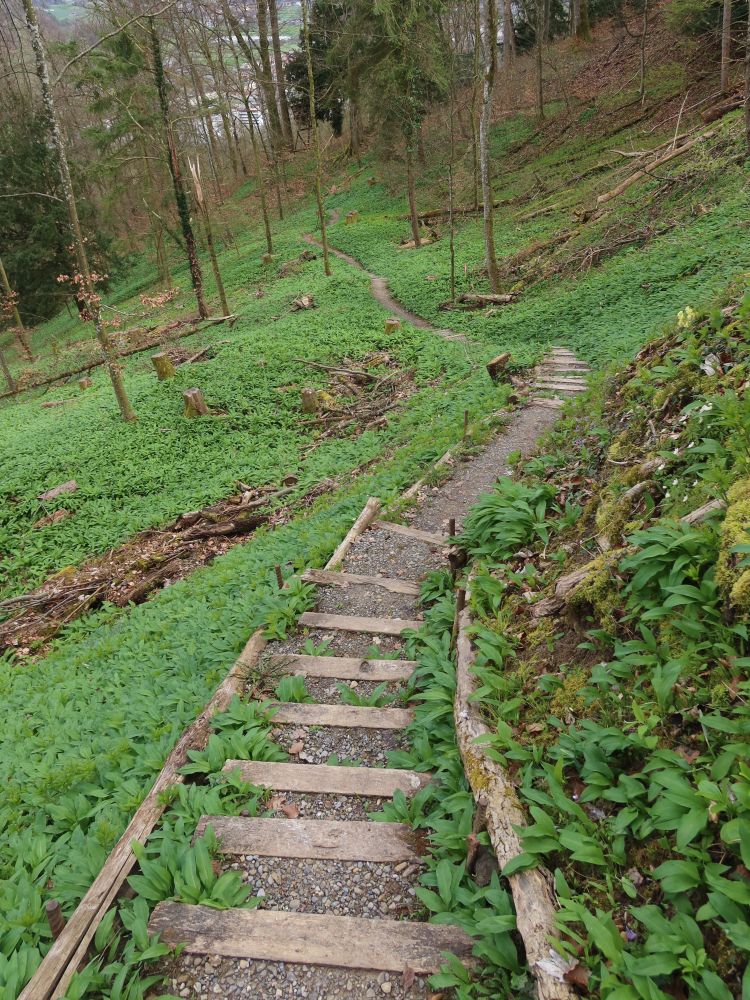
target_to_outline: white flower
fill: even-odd
[[[672,485],[674,486],[678,485],[679,480],[676,477],[674,480],[673,478]]]
[[[665,495],[665,499],[668,499],[670,496],[670,491],[666,491]]]
[[[688,445],[688,449],[691,449],[696,446],[694,441],[690,441]]]

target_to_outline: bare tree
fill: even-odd
[[[721,56],[720,87],[722,94],[727,94],[729,87],[731,52],[732,0],[724,0],[723,5],[722,31],[721,42]]]
[[[33,360],[28,335],[19,313],[16,298],[16,294],[11,287],[1,257],[0,260],[0,288],[4,296],[4,308],[13,317],[16,336],[21,350],[28,360]]]
[[[481,0],[480,23],[483,63],[483,84],[479,134],[480,148],[480,168],[482,191],[485,252],[485,262],[490,285],[494,293],[499,292],[499,275],[494,242],[493,195],[490,172],[489,151],[489,137],[497,64],[497,20],[495,0]]]
[[[153,18],[148,18],[153,64],[153,69],[167,150],[167,159],[173,186],[175,201],[180,222],[193,286],[198,306],[199,315],[203,320],[209,316],[204,297],[202,273],[198,258],[195,238],[191,223],[187,196],[182,179],[179,158],[174,136],[167,93],[160,43]]]
[[[55,150],[63,197],[67,209],[78,273],[79,300],[83,303],[85,314],[92,320],[123,420],[132,421],[138,419],[126,393],[121,369],[114,359],[108,334],[102,322],[98,295],[95,291],[73,189],[65,145],[56,112],[50,81],[45,51],[34,6],[32,0],[22,0],[27,26],[30,33],[48,126]]]
[[[286,92],[284,66],[281,48],[278,20],[277,0],[268,0],[268,10],[270,23],[276,82],[282,131],[286,142],[292,149],[294,144],[294,134]]]
[[[316,168],[315,177],[315,191],[323,250],[324,272],[327,276],[331,274],[328,251],[326,222],[322,196],[322,161],[315,103],[315,85],[307,5],[308,0],[301,0],[303,20],[303,33],[306,56],[309,94],[309,107],[311,134],[311,141],[314,148]]]
[[[750,159],[750,5],[748,11],[744,67],[744,109],[745,123],[746,141],[748,156]]]

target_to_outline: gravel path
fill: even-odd
[[[414,892],[421,871],[418,866],[239,856],[224,858],[224,867],[237,869],[261,899],[263,908],[302,913],[323,913],[389,919],[419,915],[420,908]],[[168,974],[171,991],[182,998],[253,997],[259,1000],[302,997],[315,1000],[334,998],[423,997],[430,993],[423,979],[383,973],[356,972],[297,964],[184,955],[159,965]],[[516,414],[504,430],[476,456],[455,466],[452,478],[439,487],[423,489],[410,513],[410,523],[419,528],[446,534],[448,518],[455,517],[459,524],[478,495],[491,489],[496,479],[507,472],[510,453],[529,450],[540,433],[555,421],[556,411],[532,404]],[[297,763],[322,764],[334,756],[340,761],[378,767],[386,767],[388,751],[407,747],[406,732],[357,728],[279,725],[273,735]],[[442,549],[374,527],[361,536],[346,556],[343,571],[418,580],[445,564]],[[395,656],[406,658],[404,643],[399,638],[305,628],[286,640],[269,644],[267,655],[306,653],[364,657]],[[318,587],[317,612],[407,618],[419,617],[417,598],[391,594],[379,587]],[[366,820],[385,806],[382,799],[324,794],[276,793],[276,817],[292,814],[307,819]],[[337,704],[342,700],[335,679],[315,678],[306,680],[307,692],[320,703]],[[377,686],[373,681],[346,682],[365,697]],[[392,684],[390,691],[403,691],[404,685]]]

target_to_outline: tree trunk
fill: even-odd
[[[48,126],[56,153],[62,191],[68,214],[76,260],[80,276],[82,293],[87,313],[92,320],[123,420],[130,422],[137,419],[126,392],[121,370],[113,359],[109,337],[102,323],[98,297],[93,285],[84,239],[80,225],[64,141],[57,117],[49,77],[47,62],[33,0],[22,0],[27,26],[30,33]]]
[[[182,179],[179,161],[170,116],[160,45],[153,18],[149,19],[154,75],[167,147],[168,165],[172,179],[175,199],[186,251],[192,282],[196,297],[200,319],[208,318],[208,311],[204,299],[202,274],[198,257],[194,234],[191,223],[188,202]]]
[[[580,41],[591,42],[591,31],[589,13],[588,0],[578,0],[577,5],[577,15],[576,36]]]
[[[642,104],[645,98],[645,82],[646,60],[645,50],[648,26],[648,0],[644,0],[641,35],[640,40],[640,78],[639,95]],[[582,7],[588,0],[581,0]]]
[[[541,121],[545,119],[544,108],[543,68],[544,12],[544,5],[543,0],[535,0],[536,6],[536,43],[535,47],[536,59],[537,108],[538,115]],[[582,7],[586,0],[581,0]]]
[[[268,6],[277,90],[282,131],[286,142],[291,150],[294,146],[294,134],[285,86],[285,76],[278,24],[278,13],[276,0],[268,0]]]
[[[415,182],[413,160],[413,153],[411,145],[411,137],[407,136],[406,149],[407,185],[408,199],[412,232],[415,249],[421,247],[421,241],[419,229],[419,221],[416,202]]]
[[[731,42],[732,0],[724,0],[723,5],[722,33],[721,42],[721,62],[720,87],[722,94],[727,94],[729,89]]]
[[[269,120],[269,128],[274,150],[278,149],[282,133],[281,122],[276,98],[268,44],[268,0],[256,0],[259,41],[259,47],[262,73],[261,82],[264,92]]]
[[[483,204],[483,217],[486,269],[493,294],[499,292],[499,276],[494,242],[493,193],[490,174],[489,151],[489,138],[497,61],[497,28],[495,0],[481,0],[481,36],[483,55],[483,81],[480,123],[480,168]]]
[[[750,7],[749,5],[746,35],[746,42],[744,66],[744,106],[745,126],[747,153],[748,158],[750,158]]]
[[[216,254],[209,208],[203,192],[200,175],[200,167],[189,162],[190,170],[192,174],[196,201],[202,218],[210,260],[217,290],[220,300],[223,316],[229,316],[230,312]]]
[[[3,352],[0,350],[0,367],[8,385],[9,392],[13,394],[17,392],[17,386],[13,378]]]
[[[515,58],[516,52],[516,47],[515,32],[513,22],[511,0],[504,0],[503,41],[503,52],[506,63],[511,61]]]
[[[328,251],[326,222],[322,196],[322,162],[318,129],[315,111],[315,85],[313,67],[311,42],[309,29],[307,5],[308,0],[302,0],[303,32],[306,55],[309,90],[309,109],[311,125],[311,137],[315,152],[316,171],[315,176],[315,190],[323,250],[324,272],[327,277],[331,274]]]
[[[28,335],[20,316],[18,308],[15,301],[14,293],[11,287],[1,257],[0,259],[0,287],[3,292],[7,302],[11,303],[11,312],[14,321],[17,339],[22,352],[29,361],[34,361],[33,356],[30,346]]]
[[[473,76],[470,107],[472,139],[472,170],[473,192],[473,206],[476,211],[479,205],[480,168],[478,112],[478,94],[482,73],[481,38],[480,0],[473,0],[474,28]]]

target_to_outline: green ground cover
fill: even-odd
[[[750,301],[745,278],[729,312],[687,310],[642,359],[580,400],[514,480],[502,479],[493,495],[482,498],[466,521],[464,543],[476,559],[477,576],[473,592],[481,702],[493,732],[489,751],[511,769],[530,815],[521,836],[522,853],[504,869],[506,875],[543,863],[555,871],[561,950],[576,982],[606,1000],[727,1000],[748,996],[750,943],[750,772],[748,768],[750,553],[750,409],[746,395]],[[586,565],[586,575],[547,618],[529,615],[529,603],[554,594],[557,579]],[[689,525],[680,518],[719,498],[728,506]]]

